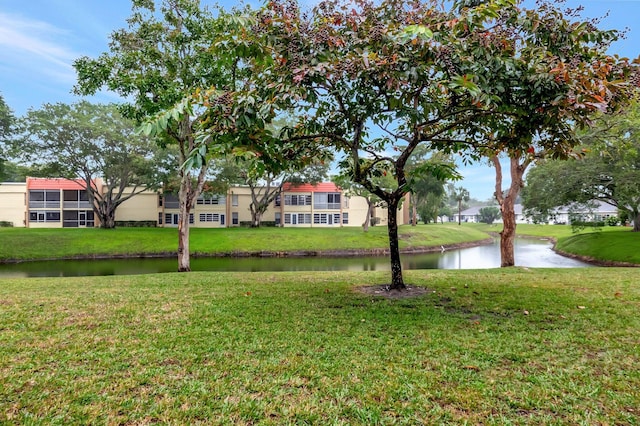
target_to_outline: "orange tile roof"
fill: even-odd
[[[306,184],[299,184],[299,185],[287,183],[284,184],[283,189],[286,192],[340,192],[339,188],[335,184],[331,182],[323,182],[316,185]]]
[[[33,178],[29,177],[27,180],[27,189],[39,189],[44,190],[49,189],[56,190],[54,189],[73,190],[80,190],[84,189],[84,181],[80,179],[72,180],[61,178]]]

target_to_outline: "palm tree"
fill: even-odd
[[[454,197],[455,199],[458,203],[458,225],[462,224],[461,223],[461,216],[462,202],[465,201],[463,202],[469,201],[470,198],[468,190],[462,187],[459,187],[454,189]]]

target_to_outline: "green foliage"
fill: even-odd
[[[115,223],[117,227],[134,228],[141,228],[154,227],[158,226],[156,221],[146,221],[142,220],[144,221],[116,221]]]
[[[500,210],[496,207],[490,206],[488,207],[484,207],[479,210],[480,219],[479,217],[480,222],[488,224],[492,224],[496,219],[500,218]]]
[[[202,133],[206,116],[206,106],[190,102],[191,97],[200,98],[206,93],[219,110],[225,110],[229,93],[236,89],[240,57],[237,51],[212,48],[220,37],[225,36],[241,23],[239,16],[244,12],[237,10],[228,13],[218,6],[214,12],[200,6],[199,0],[162,0],[157,8],[152,0],[134,2],[128,29],[120,29],[111,34],[110,53],[104,53],[95,59],[84,57],[73,63],[78,75],[78,83],[75,88],[76,93],[86,95],[105,88],[123,96],[129,102],[121,107],[124,115],[140,122],[157,120],[155,124],[144,124],[143,131],[154,135],[161,147],[171,143],[177,147],[180,203],[181,208],[178,241],[179,271],[189,271],[189,213],[205,183],[208,155],[228,149],[228,140],[223,131],[211,134]],[[222,128],[230,122],[232,116],[225,112],[219,119]],[[213,144],[217,149],[208,149]]]
[[[607,55],[607,48],[620,36],[620,32],[597,29],[598,20],[586,21],[579,16],[580,9],[562,9],[561,3],[539,1],[534,9],[525,9],[514,1],[504,2],[499,8],[497,2],[461,2],[460,10],[485,9],[492,19],[472,21],[478,25],[465,33],[465,45],[459,54],[463,56],[460,75],[470,75],[479,92],[475,106],[486,112],[464,127],[465,136],[475,155],[489,158],[496,170],[495,196],[502,210],[505,227],[501,236],[501,266],[514,266],[513,240],[516,226],[514,205],[523,185],[523,177],[530,164],[543,158],[566,159],[575,155],[572,149],[579,143],[572,128],[587,126],[599,112],[615,112],[626,105],[636,89],[640,63],[631,63],[626,59]],[[510,186],[504,190],[501,156],[509,158]]]
[[[601,115],[595,122],[594,127],[579,134],[582,144],[578,149],[584,154],[582,159],[561,164],[553,161],[542,163],[530,171],[527,177],[527,187],[523,195],[525,207],[529,210],[547,213],[557,206],[567,205],[573,202],[586,202],[590,200],[601,200],[615,206],[637,223],[640,212],[640,188],[637,184],[640,178],[640,140],[638,133],[640,126],[640,106],[634,102],[628,110],[616,115]]]
[[[16,142],[15,155],[24,163],[30,165],[49,177],[62,177],[70,179],[81,179],[102,227],[113,227],[117,206],[144,190],[156,188],[160,184],[161,172],[157,159],[158,148],[152,141],[136,134],[135,124],[121,116],[115,105],[98,105],[82,101],[75,104],[45,104],[40,110],[30,110],[21,121],[21,138]],[[105,183],[104,191],[97,187],[93,181],[100,177]]]
[[[6,179],[12,174],[7,171],[7,160],[9,147],[9,143],[13,135],[14,130],[14,126],[16,119],[10,107],[6,104],[2,95],[0,93],[0,182],[8,180]]]
[[[268,161],[262,160],[267,156],[254,154],[239,156],[227,156],[213,160],[210,167],[211,173],[215,175],[215,180],[220,188],[235,184],[247,185],[251,192],[251,202],[249,206],[252,216],[252,226],[259,227],[264,222],[261,218],[271,204],[282,192],[285,184],[316,184],[323,181],[328,177],[329,163],[323,161],[329,153],[317,154],[317,163],[310,163],[312,157],[301,158],[311,154],[303,149],[296,153],[290,152],[291,161],[283,161],[276,166],[272,166],[272,160]],[[285,144],[281,144],[282,149],[289,149]]]
[[[605,221],[606,225],[609,226],[617,226],[621,224],[621,219],[617,216],[609,216]]]

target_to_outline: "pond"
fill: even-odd
[[[389,259],[385,256],[369,256],[367,257],[303,257],[267,258],[245,257],[238,258],[224,257],[191,258],[191,266],[193,271],[236,271],[240,272],[273,271],[390,271]],[[120,275],[171,272],[177,271],[177,262],[175,258],[138,258],[132,259],[40,261],[11,264],[0,264],[0,277],[92,276],[105,275]],[[500,266],[499,243],[495,240],[493,244],[456,250],[425,254],[405,254],[401,257],[404,269],[473,269],[496,268]],[[586,267],[591,265],[556,254],[548,241],[533,239],[515,239],[516,266],[565,268]]]

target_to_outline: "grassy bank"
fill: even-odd
[[[350,424],[625,424],[640,423],[640,343],[638,339],[640,295],[635,269],[530,270],[515,268],[504,270],[460,271],[407,271],[407,281],[432,290],[419,298],[393,300],[359,293],[356,286],[387,282],[387,273],[199,273],[109,277],[0,280],[0,423],[17,424]]]
[[[640,233],[632,232],[630,227],[606,227],[597,229],[587,228],[578,233],[573,232],[571,226],[561,225],[545,225],[517,224],[517,235],[547,238],[552,238],[557,241],[556,247],[558,251],[604,263],[624,263],[640,265]],[[467,224],[470,228],[485,232],[497,232],[501,231],[501,225]]]
[[[125,255],[175,253],[177,249],[177,230],[169,228],[121,228],[112,230],[92,229],[44,229],[0,228],[0,261],[58,258],[69,258],[78,256]],[[377,226],[364,233],[360,227],[328,228],[233,228],[213,229],[191,228],[190,244],[192,253],[205,254],[274,251],[375,250],[388,248],[387,227]],[[400,248],[435,247],[487,239],[486,233],[469,227],[460,228],[455,225],[433,225],[429,226],[401,226],[400,231]]]

